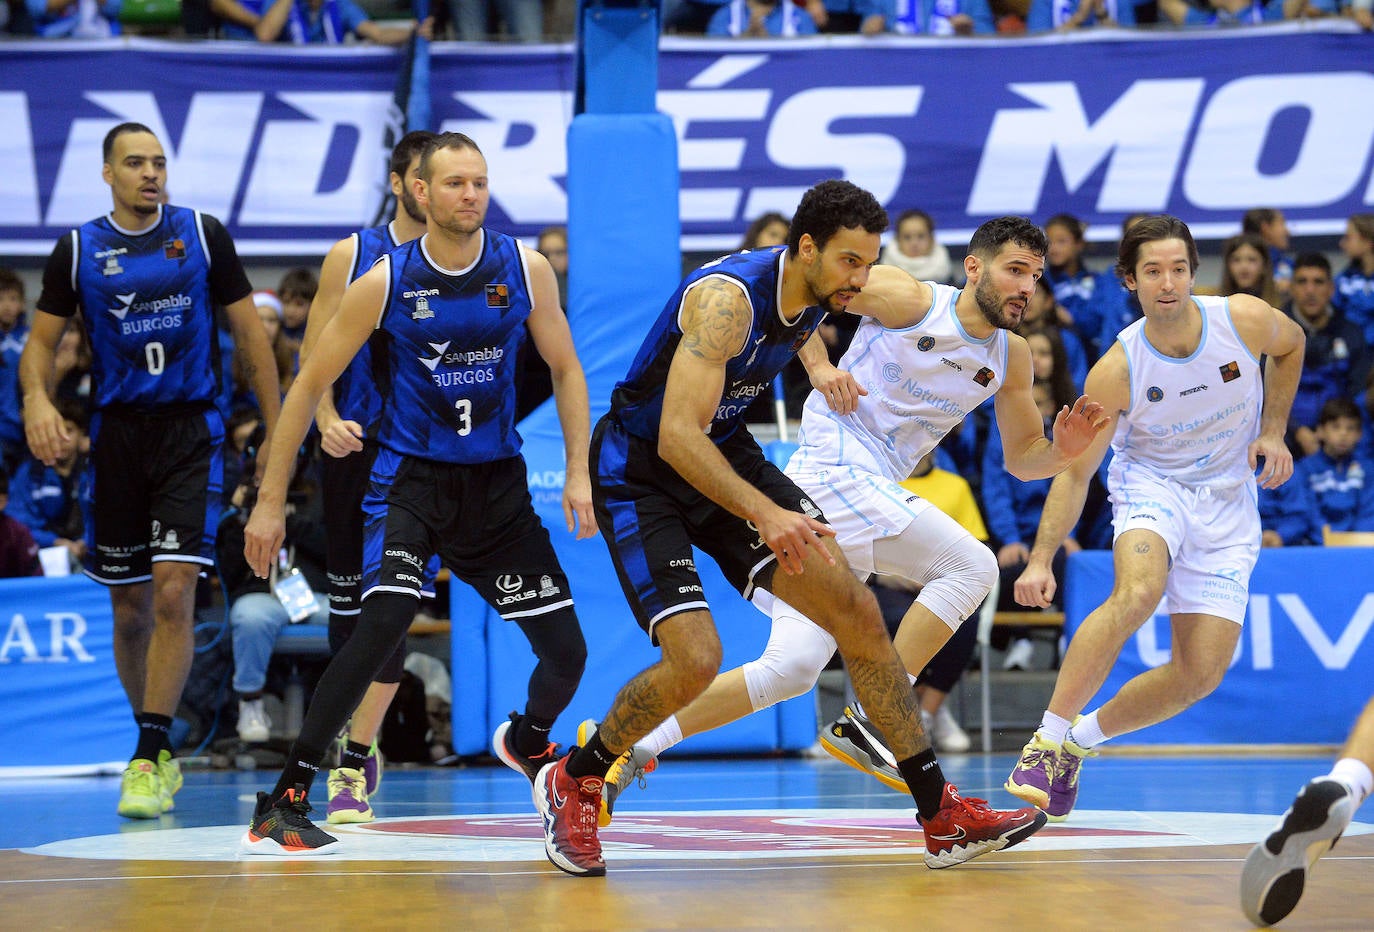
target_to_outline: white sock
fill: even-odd
[[[851,708],[857,716],[867,719],[867,716],[859,699],[855,696],[852,701]],[[917,680],[917,676],[909,673],[907,673],[910,686],[914,689]]]
[[[1061,746],[1069,730],[1070,722],[1066,719],[1046,710],[1036,733],[1044,740]]]
[[[1366,799],[1374,788],[1374,775],[1369,766],[1362,761],[1354,758],[1344,758],[1337,761],[1328,776],[1350,786],[1360,800]]]
[[[637,743],[640,747],[646,748],[655,756],[681,742],[684,738],[676,716],[671,716],[657,727],[647,736]]]
[[[1068,737],[1081,748],[1090,749],[1108,740],[1108,736],[1103,733],[1098,721],[1098,710],[1094,710],[1083,716],[1071,726]]]

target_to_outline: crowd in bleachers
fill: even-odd
[[[564,41],[572,36],[576,0],[453,0],[432,4],[433,15],[420,22],[409,17],[410,4],[401,0],[5,0],[0,5],[0,34],[62,38],[103,38],[133,31],[265,42],[333,44],[352,40],[401,45],[416,29],[427,38],[481,41],[492,39],[523,42]],[[967,36],[971,35],[1040,33],[1091,28],[1152,26],[1202,28],[1328,17],[1350,18],[1366,30],[1374,28],[1374,0],[1083,0],[663,0],[661,19],[665,33],[684,35],[782,37],[824,34]]]

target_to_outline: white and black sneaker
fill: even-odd
[[[1279,922],[1295,908],[1302,895],[1307,877],[1318,859],[1333,847],[1350,823],[1360,803],[1350,788],[1340,781],[1325,777],[1313,780],[1304,786],[1273,832],[1250,852],[1243,867],[1240,893],[1242,910],[1251,921],[1261,927]]]
[[[889,787],[905,794],[909,790],[896,764],[895,757],[871,722],[847,706],[843,715],[820,732],[819,743],[830,754],[848,765],[871,775]]]

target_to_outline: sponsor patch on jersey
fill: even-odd
[[[1241,373],[1237,361],[1232,361],[1218,367],[1224,383],[1230,382],[1240,377]]]
[[[510,306],[509,299],[509,290],[507,285],[503,283],[486,284],[485,291],[487,306],[491,308],[507,308]]]
[[[993,370],[987,367],[981,367],[972,377],[975,382],[981,386],[987,387],[996,375]]]
[[[186,249],[184,241],[179,238],[175,239],[164,241],[163,245],[164,257],[170,260],[178,260],[186,257]]]

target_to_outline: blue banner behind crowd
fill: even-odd
[[[1298,233],[1339,233],[1347,216],[1374,205],[1371,152],[1374,147],[1374,40],[1336,24],[1161,35],[1124,32],[1013,40],[826,39],[767,42],[664,41],[657,107],[672,118],[678,138],[684,249],[724,249],[736,243],[748,220],[771,208],[791,213],[801,191],[823,176],[842,176],[871,189],[890,210],[924,207],[950,239],[964,237],[988,216],[1017,212],[1038,219],[1066,210],[1088,220],[1096,238],[1112,238],[1127,213],[1165,210],[1185,218],[1202,237],[1230,235],[1247,207],[1281,207]],[[107,43],[8,43],[0,92],[0,177],[0,254],[44,255],[58,235],[109,206],[99,171],[99,138],[117,120],[144,121],[162,136],[169,155],[171,197],[224,219],[246,255],[320,255],[335,239],[371,222],[384,189],[383,135],[404,53],[390,48],[264,48],[217,42],[191,46],[138,41]],[[439,43],[429,61],[433,129],[463,130],[483,144],[493,173],[491,226],[523,237],[567,218],[566,130],[572,118],[573,58],[571,46],[467,46]]]
[[[83,576],[0,580],[0,727],[7,746],[0,767],[71,766],[126,761],[138,734],[117,676],[113,655],[113,624],[108,590]]]
[[[1118,739],[1122,744],[1340,744],[1374,689],[1374,593],[1369,586],[1374,552],[1363,548],[1308,548],[1264,549],[1251,580],[1249,609],[1235,657],[1218,690],[1175,718]],[[1070,557],[1065,601],[1066,631],[1071,634],[1112,589],[1112,560],[1109,551],[1085,551]],[[1170,627],[1167,615],[1160,614],[1149,620],[1127,644],[1105,684],[1088,708],[1097,707],[1132,677],[1169,661]]]

